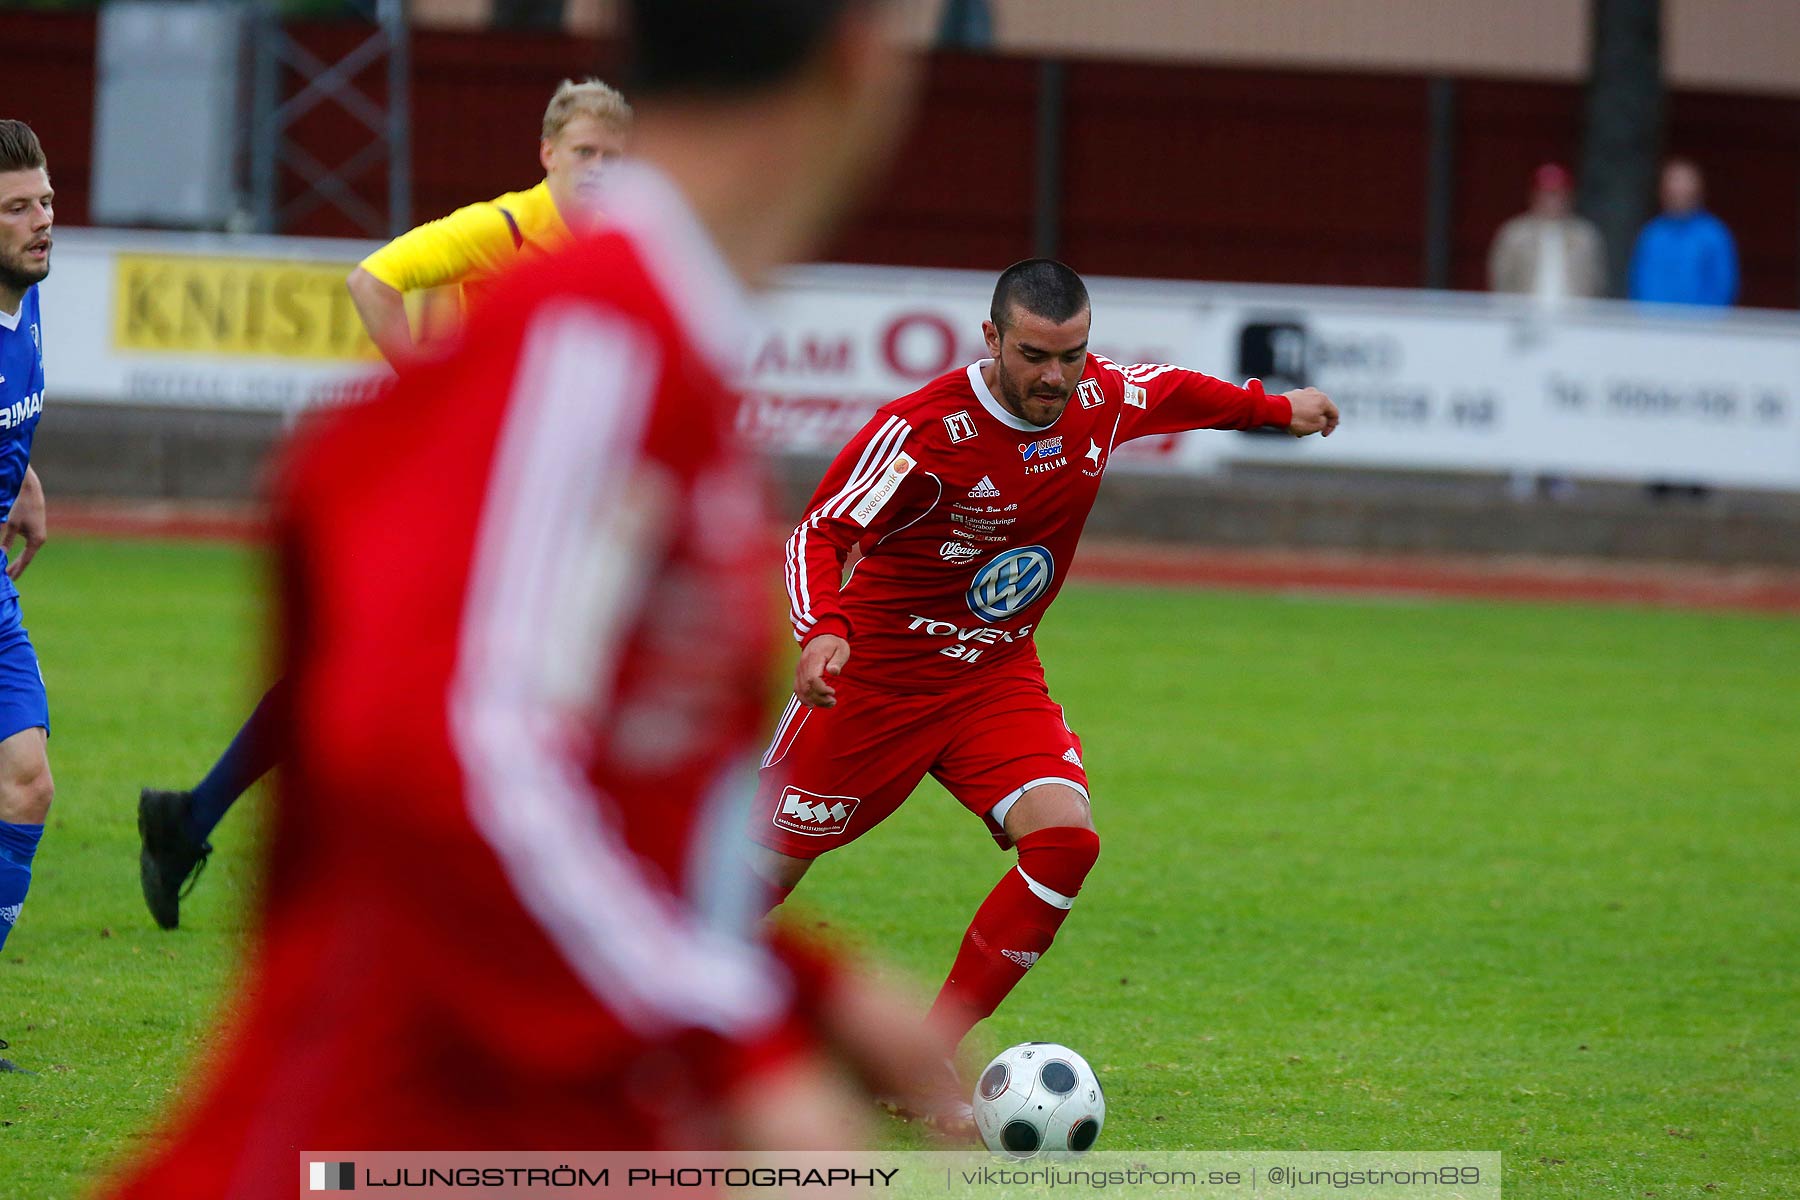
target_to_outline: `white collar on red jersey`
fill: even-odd
[[[756,325],[745,286],[730,268],[707,230],[702,226],[683,193],[664,173],[641,159],[617,164],[609,172],[598,201],[608,227],[622,232],[630,239],[684,330],[720,374],[735,380],[745,367]]]
[[[967,374],[974,394],[987,412],[1006,426],[1022,432],[1043,433],[1055,426],[1057,421],[1048,426],[1035,425],[1013,414],[995,399],[985,382],[982,371],[993,359],[983,359],[967,367]]]

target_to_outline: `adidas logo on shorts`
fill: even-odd
[[[990,476],[984,475],[976,485],[968,491],[969,498],[996,498],[1001,494],[999,490],[993,483]]]
[[[1064,752],[1062,759],[1078,767],[1083,766],[1080,756],[1075,749],[1071,747]]]

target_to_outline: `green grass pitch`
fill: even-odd
[[[1104,852],[1056,946],[974,1040],[977,1053],[1034,1037],[1071,1043],[1101,1070],[1111,1103],[1103,1147],[1182,1149],[1501,1149],[1507,1197],[1795,1197],[1800,1185],[1800,621],[1606,608],[1337,600],[1070,587],[1040,633],[1051,682],[1085,744]],[[24,580],[25,609],[51,689],[58,798],[23,918],[0,960],[0,1034],[37,1077],[0,1076],[0,1195],[77,1196],[103,1164],[135,1147],[218,1022],[254,890],[255,797],[232,816],[178,934],[153,929],[136,893],[134,795],[142,783],[184,784],[207,766],[255,698],[257,575],[251,556],[229,547],[61,538],[45,551]],[[888,825],[819,866],[796,898],[794,918],[823,923],[935,987],[970,913],[1009,861],[947,796],[930,784]]]

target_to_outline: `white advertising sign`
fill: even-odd
[[[1121,468],[1199,473],[1229,461],[1293,462],[1397,469],[1526,472],[1800,490],[1800,318],[1792,314],[1708,312],[1601,302],[1548,310],[1529,300],[1443,293],[1208,285],[1095,279],[1092,348],[1121,363],[1172,362],[1236,381],[1257,375],[1275,391],[1306,384],[1323,388],[1343,410],[1344,424],[1329,441],[1208,432],[1145,440],[1119,456]],[[371,246],[361,242],[76,231],[61,234],[43,300],[50,395],[87,401],[289,411],[334,400],[382,369],[350,306],[342,279]],[[993,279],[986,273],[837,266],[794,270],[766,298],[764,328],[748,355],[740,428],[757,445],[777,453],[831,453],[882,405],[985,355],[981,332]]]

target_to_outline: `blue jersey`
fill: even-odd
[[[22,485],[29,462],[33,437],[41,415],[45,385],[38,287],[27,288],[17,315],[0,311],[0,523],[5,521]],[[12,594],[11,582],[0,573],[0,596]]]

